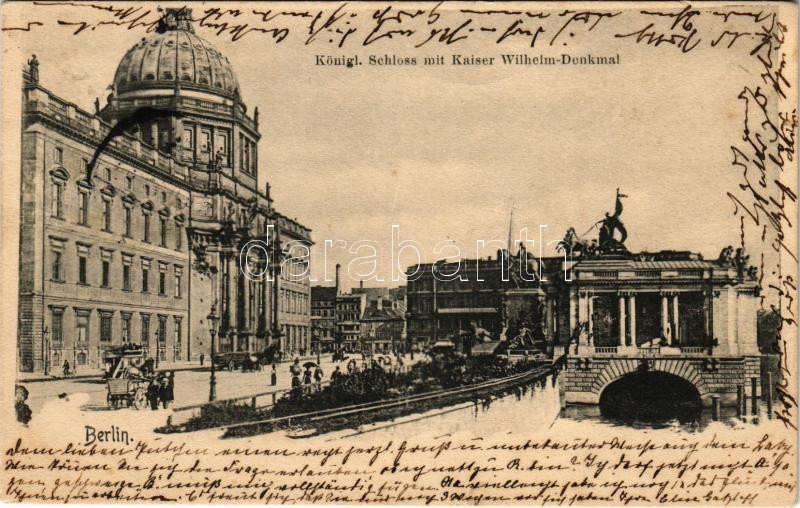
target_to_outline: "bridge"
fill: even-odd
[[[674,403],[709,405],[716,394],[722,405],[733,405],[743,396],[760,396],[761,362],[757,341],[757,286],[753,272],[722,256],[719,260],[707,261],[697,254],[667,252],[651,254],[620,254],[583,259],[564,267],[568,282],[562,291],[550,293],[546,302],[548,319],[547,327],[556,355],[566,354],[565,374],[559,378],[566,402],[606,405],[619,400],[647,404],[669,399]]]

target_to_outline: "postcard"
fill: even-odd
[[[789,506],[797,500],[797,96],[797,4],[789,2],[110,2],[89,0],[3,3],[2,12],[2,349],[2,500],[9,503],[398,505]]]

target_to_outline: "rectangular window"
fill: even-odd
[[[194,145],[193,142],[193,128],[185,128],[183,131],[182,144],[183,148],[188,150],[192,150]]]
[[[131,340],[131,314],[125,312],[122,316],[122,320],[121,337],[122,343],[129,343]]]
[[[112,232],[112,204],[111,200],[103,200],[103,230],[107,232]]]
[[[78,224],[86,226],[88,225],[89,208],[89,196],[88,192],[79,192],[78,220]]]
[[[182,320],[176,317],[174,320],[174,345],[176,349],[180,348],[182,332]]]
[[[149,292],[149,268],[142,267],[142,292],[146,293]]]
[[[181,250],[182,248],[182,237],[183,231],[182,227],[178,224],[176,224],[175,250]]]
[[[245,151],[244,146],[245,140],[243,134],[240,133],[239,138],[239,163],[240,169],[244,170],[245,169],[244,162],[244,155]]]
[[[126,176],[126,187],[128,191],[131,191],[133,187],[133,177],[131,176]]]
[[[105,174],[105,180],[109,183],[111,183],[112,179],[111,169],[107,167],[104,172]]]
[[[228,137],[227,132],[217,132],[215,135],[215,143],[216,153],[222,154],[223,160],[227,160],[228,150]]]
[[[123,258],[123,290],[127,291],[131,291],[131,270],[132,256],[126,254]]]
[[[130,238],[132,237],[132,212],[131,207],[126,206],[124,209],[125,231],[124,236]]]
[[[141,320],[141,331],[140,340],[142,345],[145,346],[149,344],[149,328],[150,316],[147,314],[141,314],[140,318]]]
[[[150,213],[143,213],[143,241],[148,242],[150,241]]]
[[[112,314],[108,313],[102,313],[100,317],[101,321],[100,325],[100,342],[112,342]]]
[[[166,273],[160,271],[159,276],[159,295],[163,295],[162,296],[166,295]]]
[[[51,185],[51,216],[56,218],[63,219],[63,191],[64,187],[63,183],[59,182],[53,182]]]
[[[182,284],[182,271],[176,267],[174,278],[174,296],[179,299],[182,295],[181,282]]]
[[[51,276],[53,281],[63,281],[63,279],[62,252],[53,250],[52,253],[52,263],[51,268],[52,274]]]
[[[102,287],[109,287],[110,271],[110,262],[107,260],[102,260],[102,279],[101,283]]]
[[[52,343],[58,345],[62,344],[63,340],[63,309],[51,309],[51,337]]]
[[[165,217],[160,217],[160,246],[167,247],[167,221]]]
[[[210,132],[206,130],[202,130],[200,134],[200,144],[199,148],[201,152],[211,152],[211,136]]]
[[[79,284],[83,285],[87,285],[87,258],[84,256],[79,256],[79,262],[78,269],[79,267],[78,280]]]
[[[63,148],[59,147],[55,147],[54,150],[54,155],[55,163],[59,164],[63,164]]]
[[[167,317],[159,315],[158,318],[159,321],[158,326],[158,339],[159,347],[163,347],[166,341],[166,335]]]
[[[76,314],[76,342],[79,344],[86,344],[89,340],[89,312],[85,311],[81,311]]]
[[[250,162],[250,151],[249,140],[245,138],[244,143],[244,153],[243,168],[244,172],[249,174],[251,169]]]

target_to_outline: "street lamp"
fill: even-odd
[[[158,370],[159,366],[160,348],[160,327],[156,329],[155,334],[155,369]]]
[[[48,338],[49,334],[49,330],[47,326],[45,326],[42,332],[43,338],[43,347],[44,351],[43,358],[43,368],[45,376],[49,375],[50,346]]]
[[[216,355],[215,339],[217,331],[217,322],[219,318],[216,314],[216,304],[212,304],[210,312],[207,318],[209,325],[209,331],[211,339],[211,370],[209,384],[209,401],[216,401],[216,368],[215,353]]]

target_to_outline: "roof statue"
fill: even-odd
[[[627,231],[619,218],[622,213],[623,209],[621,198],[628,197],[620,193],[617,187],[616,195],[615,210],[613,216],[606,212],[605,218],[595,224],[601,224],[599,232],[599,248],[601,254],[627,252],[624,243],[627,238]],[[621,234],[617,240],[614,236],[617,231]]]
[[[31,83],[38,83],[39,79],[39,61],[34,53],[28,61],[28,71]]]

